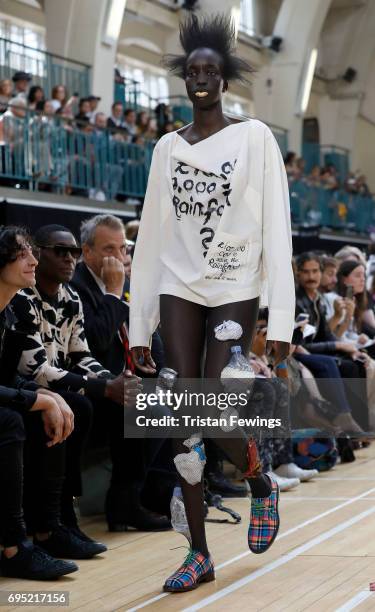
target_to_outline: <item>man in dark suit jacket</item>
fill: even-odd
[[[128,295],[130,282],[125,277],[124,264],[126,253],[126,240],[123,224],[119,219],[111,215],[98,215],[82,223],[81,229],[81,243],[83,251],[83,261],[77,265],[72,284],[79,294],[83,304],[85,333],[92,355],[114,374],[121,373],[126,365],[129,369],[131,357],[127,344],[127,326],[129,314]],[[150,512],[140,504],[140,496],[149,469],[159,450],[162,441],[154,439],[123,439],[123,411],[109,410],[101,404],[96,412],[101,425],[109,429],[111,455],[113,467],[111,485],[106,497],[106,510],[107,520],[110,530],[121,531],[130,526],[141,529],[157,530],[169,528],[170,524],[167,518]]]

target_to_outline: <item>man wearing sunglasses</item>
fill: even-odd
[[[61,511],[64,528],[57,531],[49,538],[37,543],[51,554],[64,548],[64,554],[71,558],[85,558],[86,548],[95,546],[105,548],[101,544],[95,543],[79,529],[73,506],[73,498],[82,495],[81,470],[81,455],[85,439],[91,423],[92,409],[92,399],[108,399],[123,407],[131,404],[139,388],[139,379],[129,372],[115,377],[92,357],[87,344],[83,324],[82,305],[78,295],[68,284],[72,277],[81,252],[72,233],[66,228],[57,224],[41,227],[35,234],[35,242],[40,250],[40,259],[36,274],[36,286],[25,290],[16,295],[12,303],[17,320],[13,325],[10,339],[20,352],[18,372],[41,386],[61,394],[75,414],[75,428],[67,443],[66,476],[63,489]]]

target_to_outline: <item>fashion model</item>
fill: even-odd
[[[235,55],[235,31],[230,18],[221,15],[200,19],[193,15],[180,27],[181,55],[166,57],[166,65],[185,81],[187,93],[193,105],[193,122],[178,131],[167,134],[160,139],[154,150],[132,269],[130,323],[130,344],[135,365],[141,371],[150,373],[156,371],[150,352],[150,337],[160,322],[165,354],[165,365],[177,371],[180,378],[197,378],[218,379],[230,358],[233,345],[240,345],[245,355],[249,352],[263,289],[266,282],[269,317],[267,342],[277,365],[288,356],[294,321],[295,294],[291,260],[292,252],[288,186],[282,158],[271,130],[260,121],[232,118],[222,112],[222,98],[232,80],[245,78],[252,68]],[[251,552],[263,553],[272,545],[279,527],[278,502],[279,493],[277,485],[268,475],[262,474],[255,442],[244,433],[243,437],[215,439],[217,444],[248,480],[252,495],[248,541]],[[204,503],[202,479],[193,485],[179,474],[191,539],[191,550],[180,568],[165,581],[164,591],[183,592],[214,579],[214,565],[207,546],[204,523]],[[233,338],[219,339],[214,330],[225,321],[231,321],[237,331]],[[175,456],[190,452],[182,440],[173,440]]]

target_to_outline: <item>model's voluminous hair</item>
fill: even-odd
[[[205,16],[200,18],[193,14],[180,25],[180,42],[183,49],[184,53],[180,55],[166,55],[163,59],[163,63],[173,74],[184,79],[186,76],[186,66],[189,55],[195,50],[199,48],[208,48],[213,50],[221,56],[223,64],[222,71],[222,75],[225,81],[239,80],[244,82],[248,81],[247,75],[253,73],[254,69],[244,60],[235,55],[236,39],[236,33],[233,20],[228,16],[223,14],[219,14],[212,17]]]

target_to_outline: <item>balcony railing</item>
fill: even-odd
[[[117,196],[130,197],[144,197],[154,142],[148,141],[143,147],[121,140],[121,136],[107,129],[100,130],[86,124],[79,127],[73,122],[27,112],[24,118],[7,115],[2,118],[2,127],[3,139],[0,143],[0,186],[20,186],[35,191],[41,189],[53,192],[95,197],[99,191],[103,199],[112,199]]]
[[[142,146],[124,141],[118,133],[106,129],[98,130],[86,123],[80,125],[60,118],[43,116],[20,109],[25,116],[15,116],[9,112],[1,118],[0,163],[0,186],[20,186],[35,191],[42,189],[52,192],[96,197],[100,192],[100,198],[107,199],[132,197],[144,198],[154,141],[147,141]],[[319,186],[315,187],[307,184],[306,180],[291,180],[290,185],[290,194],[292,221],[298,225],[318,225],[336,230],[345,230],[367,233],[375,224],[375,198],[348,193],[342,189],[329,189]]]
[[[375,202],[372,196],[367,197],[357,194],[349,193],[342,189],[327,189],[319,186],[315,187],[307,185],[304,181],[291,181],[289,188],[290,192],[291,214],[292,222],[297,225],[318,226],[330,229],[352,231],[367,234],[375,223]]]
[[[32,81],[34,85],[40,85],[44,90],[48,98],[54,85],[62,84],[66,86],[67,90],[70,94],[78,92],[81,97],[89,95],[90,91],[90,66],[86,64],[56,55],[43,50],[39,50],[4,38],[0,38],[0,79],[11,79],[14,73],[21,70],[32,74]]]

